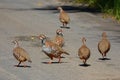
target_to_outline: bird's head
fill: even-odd
[[[103,32],[102,35],[102,37],[107,37],[106,32]]]
[[[18,44],[18,40],[15,40],[11,42],[14,44]]]
[[[86,41],[86,38],[84,37],[82,37],[82,39],[83,45]]]
[[[58,6],[60,7],[57,7],[58,10],[63,10],[62,7]]]
[[[61,29],[57,29],[56,32],[57,35],[62,35],[63,37],[63,30]]]
[[[15,40],[11,42],[15,45],[15,47],[19,46],[18,40]]]
[[[40,34],[38,37],[38,39],[42,40],[46,38],[47,37],[43,34]]]

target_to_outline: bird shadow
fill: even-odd
[[[62,5],[61,7],[67,12],[71,13],[82,12],[86,12],[95,13],[96,14],[101,12],[101,9],[97,8],[95,8],[83,5],[75,6],[77,5]],[[0,10],[8,10],[21,11],[32,11],[30,10],[38,11],[42,10],[43,11],[52,11],[54,13],[59,13],[59,10],[58,12],[57,7],[60,5],[46,5],[48,6],[40,7],[26,8],[0,8]]]
[[[51,64],[57,64],[66,63],[68,62],[51,62]],[[47,62],[41,62],[44,64],[50,64]]]
[[[62,58],[66,58],[63,56],[59,57]]]
[[[98,60],[104,60],[102,61],[107,60],[112,60],[109,58],[98,58]]]
[[[89,64],[79,64],[79,66],[86,67],[92,66]]]
[[[14,65],[14,67],[22,67],[27,68],[31,68],[31,66],[25,65],[21,65],[17,66],[19,65]]]
[[[60,26],[60,28],[63,28],[70,29],[70,27],[66,27]]]
[[[84,12],[97,13],[101,12],[100,9],[93,8],[86,6],[82,5],[78,6],[74,5],[62,5],[61,7],[67,12],[71,13],[80,12]],[[59,11],[57,9],[58,6],[52,5],[47,5],[47,6],[39,8],[33,8],[30,10],[50,10],[54,13],[58,13]]]

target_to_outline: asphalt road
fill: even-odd
[[[80,11],[76,9],[70,8],[73,6],[66,6],[67,11],[71,18],[71,21],[69,25],[72,28],[68,29],[63,29],[64,33],[65,43],[65,47],[63,48],[71,54],[69,56],[63,55],[66,57],[62,59],[62,63],[60,65],[59,63],[47,64],[43,63],[49,61],[49,59],[41,50],[39,42],[37,39],[33,40],[31,40],[31,36],[36,36],[42,33],[42,34],[46,34],[49,38],[54,38],[56,29],[60,28],[61,23],[59,22],[58,17],[59,14],[57,10],[56,11],[56,6],[58,6],[61,4],[56,0],[0,0],[0,54],[0,80],[120,80],[120,47],[120,25],[108,18],[104,19],[102,17],[99,13],[94,13],[82,11]],[[19,63],[17,62],[13,56],[12,52],[13,46],[11,42],[15,39],[19,39],[20,44],[23,48],[27,50],[31,57],[32,61],[32,63],[25,62],[28,65],[32,67],[15,67],[13,66]],[[106,60],[106,61],[99,60],[102,56],[98,53],[97,46],[98,42],[101,38],[101,32],[106,31],[111,43],[111,49],[107,56],[110,60]],[[81,41],[81,37],[86,37],[87,41],[86,45],[90,48],[91,52],[91,54],[90,58],[87,63],[91,66],[89,66],[85,67],[79,65],[82,64],[81,60],[77,57],[77,52],[79,48],[82,44]],[[56,62],[57,60],[58,59],[53,60]]]

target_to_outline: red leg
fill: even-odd
[[[47,62],[47,64],[52,64],[52,60],[48,61],[50,62]]]
[[[65,22],[65,27],[67,27],[67,24]]]
[[[17,66],[16,64],[15,66],[18,67],[19,67],[21,63],[20,61]]]
[[[104,54],[102,52],[102,56],[104,60]]]
[[[27,65],[26,66],[24,62],[24,68],[28,66]]]
[[[65,24],[63,22],[63,27],[65,27]]]
[[[59,59],[58,62],[61,63],[61,56],[57,59]]]
[[[86,63],[86,60],[84,58],[83,62],[85,66]]]
[[[50,60],[47,64],[52,64],[53,57],[54,56],[50,55],[49,54]]]

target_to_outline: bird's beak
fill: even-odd
[[[15,44],[14,40],[13,42],[12,40],[11,45]]]

